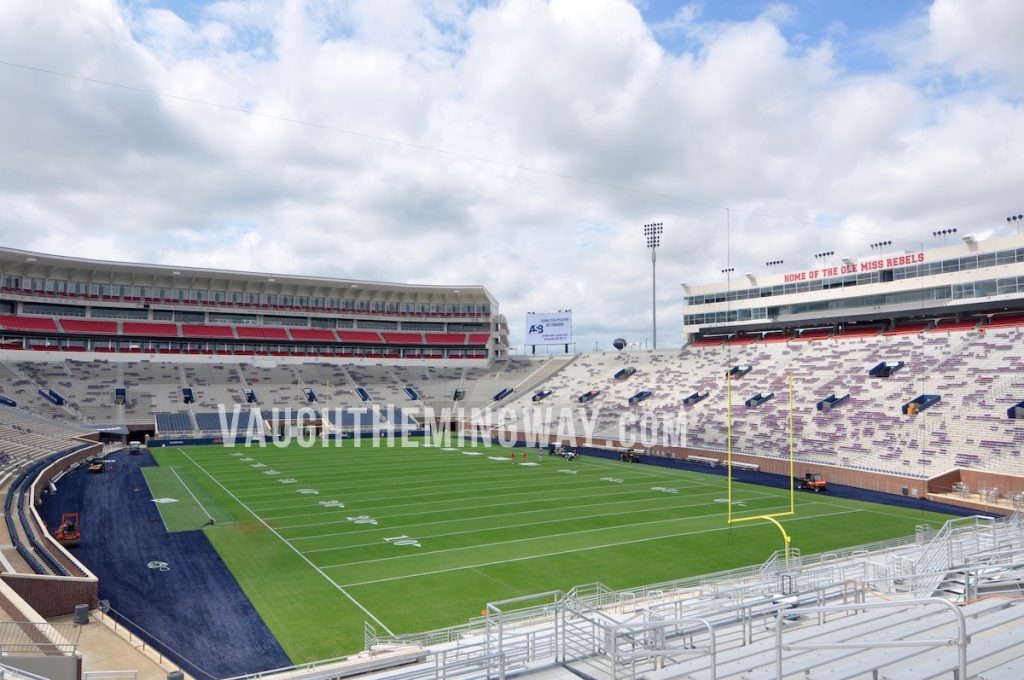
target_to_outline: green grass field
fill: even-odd
[[[725,478],[588,457],[572,463],[532,452],[527,465],[509,460],[510,450],[479,445],[448,450],[440,447],[356,447],[349,441],[341,448],[226,448],[221,446],[154,449],[160,468],[145,473],[154,496],[176,500],[158,505],[169,530],[199,529],[211,515],[218,522],[204,530],[293,662],[299,663],[358,651],[362,646],[362,623],[371,620],[381,632],[409,633],[463,623],[482,612],[485,602],[599,581],[612,588],[625,588],[762,562],[783,545],[779,529],[763,521],[726,525]],[[913,533],[916,524],[945,522],[944,515],[797,492],[796,515],[782,520],[796,547],[809,554]],[[752,515],[788,510],[788,491],[736,483],[734,513]]]

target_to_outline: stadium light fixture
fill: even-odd
[[[651,251],[652,273],[652,349],[657,349],[656,318],[656,250],[660,245],[660,239],[663,232],[663,222],[645,224],[643,228],[646,241],[646,245]]]
[[[1020,235],[1020,225],[1023,220],[1024,222],[1024,215],[1017,214],[1019,215],[1012,215],[1006,218],[1006,221],[1015,225],[1017,230],[1017,234]]]
[[[820,260],[824,260],[832,257],[835,255],[835,251],[825,251],[815,254],[813,258]]]
[[[885,248],[892,245],[892,240],[886,240],[885,241],[881,241],[870,244],[870,249],[880,249]]]
[[[947,241],[948,237],[957,233],[958,229],[956,228],[948,228],[944,229],[933,231],[933,238],[943,237],[944,246],[947,245]]]

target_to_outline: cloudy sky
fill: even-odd
[[[856,258],[878,239],[892,239],[900,249],[929,246],[934,229],[952,227],[980,236],[1007,233],[1006,216],[1024,211],[1024,3],[1017,0],[839,0],[669,2],[652,0],[65,0],[3,0],[0,5],[0,240],[6,246],[87,257],[421,283],[484,284],[497,297],[519,344],[525,312],[573,308],[579,349],[609,348],[613,337],[649,341],[651,268],[641,228],[649,221],[665,223],[657,280],[659,346],[681,344],[682,283],[716,280],[728,262],[739,272],[764,272],[766,260],[783,259],[787,270],[808,269],[821,249]]]

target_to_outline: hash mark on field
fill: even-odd
[[[476,550],[480,548],[565,537],[604,531],[611,531],[663,523],[680,522],[688,522],[692,520],[700,520],[721,516],[721,511],[709,514],[653,520],[606,527],[601,527],[499,541],[426,551],[425,555],[430,555],[468,550]],[[325,569],[341,567],[376,562],[388,561],[402,558],[389,557],[362,560],[337,564],[323,565]],[[376,545],[376,543],[364,543],[327,548],[313,549],[302,552],[306,554],[329,551],[345,550]],[[470,531],[445,534],[423,536],[424,540],[455,535],[464,535],[476,532]],[[832,512],[814,516],[832,516]],[[504,530],[510,527],[498,527],[493,530]],[[563,524],[565,520],[557,520]]]
[[[505,559],[482,563],[465,565],[442,569],[344,584],[344,587],[354,587],[407,579],[471,569],[556,556],[561,555],[633,544],[684,536],[718,532],[738,528],[733,526],[727,526],[718,528],[678,533],[651,538],[637,539],[601,545],[570,549],[548,553],[517,558]],[[862,512],[859,508],[848,511],[803,517],[796,517],[789,521],[795,521]]]
[[[314,564],[264,520],[215,478],[182,449],[177,449],[194,465],[205,474],[237,503],[248,512],[269,531],[280,540],[291,550],[332,585],[343,595],[379,625],[390,635],[395,635],[383,622],[354,598],[346,589],[331,578],[320,568]]]
[[[425,527],[434,525],[459,524],[479,521],[475,517],[460,517],[462,518],[410,523],[397,522],[404,529]],[[293,541],[306,540],[317,540],[341,535],[350,536],[353,532],[322,533],[308,536],[297,536],[289,539]],[[518,516],[538,514],[550,516],[549,511],[544,509],[534,509],[502,514],[501,518],[506,519]],[[277,528],[283,531],[291,529],[313,527],[338,524],[337,520]],[[607,513],[587,514],[586,519],[597,519],[605,517],[622,516],[622,509]],[[697,508],[708,505],[705,501],[676,505],[670,509],[684,509]],[[474,529],[469,531],[459,531],[425,536],[427,538],[437,538],[478,532]],[[669,508],[657,506],[650,508],[628,511],[635,514],[664,511]],[[563,516],[551,519],[529,523],[534,526],[539,525],[565,522]],[[486,531],[498,529],[507,529],[518,524],[483,528],[479,531]],[[630,500],[626,500],[600,505],[604,507],[635,502]],[[385,519],[392,519],[399,516],[384,516]],[[572,510],[574,506],[569,506],[563,510]],[[761,497],[774,499],[773,495]],[[322,516],[322,512],[315,515]]]
[[[649,497],[645,498],[629,498],[621,500],[557,506],[563,511],[581,508],[598,507],[607,507],[614,505],[652,502],[657,504],[662,498],[669,499],[670,497]],[[447,509],[443,512],[455,512],[507,506],[507,502],[493,504],[478,504],[473,506]],[[502,516],[507,517],[522,515],[551,513],[550,507],[504,513]],[[427,522],[420,522],[410,525],[403,522],[403,526],[415,526],[472,520],[466,517],[457,517]],[[585,500],[593,498],[604,499],[617,495],[634,495],[632,491],[613,494],[596,494],[570,499],[574,500]],[[316,522],[293,525],[279,526],[281,530],[299,529],[318,526],[331,523]],[[398,519],[420,515],[420,513],[381,514],[382,519]],[[777,499],[777,496],[770,494],[747,494],[746,500]],[[296,515],[266,517],[273,521],[294,517],[313,516],[321,517],[319,512]],[[717,490],[700,494],[687,495],[683,498],[693,498],[715,494]],[[676,505],[669,507],[692,507],[705,504],[705,503]],[[654,511],[667,509],[661,506],[656,506],[648,510]],[[322,537],[322,534],[314,537],[297,537],[293,540]],[[388,510],[404,506],[391,506],[380,510]]]

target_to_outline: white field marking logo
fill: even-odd
[[[519,464],[520,466],[537,467],[541,466],[540,465],[540,464],[535,462],[524,462]]]
[[[236,457],[240,457],[244,455],[242,452],[235,452],[231,454],[231,456]]]
[[[266,467],[266,464],[262,463],[255,463],[250,466],[253,468],[257,468],[257,469]]]
[[[463,451],[464,456],[465,455],[472,456],[479,456],[483,455],[482,453],[473,451]]]
[[[567,469],[558,469],[558,472],[572,475],[576,475],[578,471]]]
[[[318,504],[324,507],[333,508],[343,508],[346,506],[343,502],[336,500],[331,500],[329,501],[319,501]]]
[[[458,450],[458,449],[450,447],[445,447],[441,450],[448,452],[453,452]]]
[[[276,470],[271,469],[269,470],[264,471],[264,475],[275,476],[280,474],[280,472]]]
[[[178,500],[173,498],[168,498],[156,498],[152,499],[152,502],[160,504],[166,504],[178,502]]]
[[[403,534],[402,536],[384,538],[385,541],[393,545],[400,546],[411,546],[419,548],[421,545],[419,541]]]
[[[282,479],[277,480],[283,484],[292,484],[297,482],[297,480],[292,478],[286,478]]]
[[[355,524],[361,524],[378,525],[377,520],[373,518],[366,515],[360,515],[353,517],[346,517],[347,520]]]
[[[603,477],[602,476],[601,481],[606,481],[608,482],[621,484],[623,483],[623,479],[611,477]]]
[[[656,486],[658,487],[651,487],[651,490],[666,493],[674,494],[678,493],[678,489]]]
[[[315,489],[304,488],[302,489],[298,489],[296,493],[307,495],[318,495],[319,491]]]
[[[251,462],[256,460],[250,457],[241,457],[243,458],[239,458],[240,462]]]
[[[506,462],[510,460],[510,458],[506,456],[505,457],[501,456],[491,456],[487,457],[491,460],[496,461],[506,461]]]
[[[745,501],[736,500],[732,502],[732,505],[737,506],[745,506]],[[728,499],[724,498],[713,499],[715,503],[729,503]]]
[[[171,571],[168,563],[164,561],[158,561],[154,560],[147,563],[147,568],[164,572]]]

